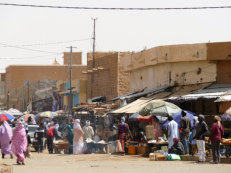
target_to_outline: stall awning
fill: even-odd
[[[148,98],[143,98],[145,97],[140,98],[133,102],[114,111],[111,112],[109,112],[114,114],[127,113],[131,114],[136,112],[151,101],[155,99],[160,99],[165,100],[170,97],[171,97],[174,99],[175,99],[184,94],[192,93],[193,91],[201,89],[210,85],[211,85],[211,83],[208,83],[199,85],[186,86],[177,88],[173,91],[169,91],[167,90],[171,87],[164,87],[151,90],[138,93],[134,94],[127,95],[119,97],[117,97],[121,99],[124,98],[138,97],[142,95],[153,94],[153,96]]]
[[[114,111],[110,112],[110,113],[114,114],[118,114],[123,113],[132,114],[136,112],[141,109],[141,108],[147,104],[152,100],[154,99],[152,98],[140,98],[133,102]]]
[[[70,89],[66,90],[64,90],[59,92],[60,96],[61,95],[65,94],[63,95],[68,94],[70,93]],[[73,86],[72,92],[77,92],[77,88],[74,88]]]
[[[163,92],[169,88],[171,87],[167,86],[164,86],[166,87],[155,88],[150,90],[138,92],[136,92],[128,94],[118,97],[112,99],[112,101],[115,101],[121,99],[130,99],[135,98],[144,97],[150,94],[156,94],[162,92]]]
[[[231,94],[227,95],[224,95],[219,98],[216,100],[214,101],[217,102],[230,102],[231,100]]]
[[[231,96],[227,96],[230,95],[231,95],[230,90],[231,92],[231,84],[213,84],[205,88],[195,91],[191,94],[182,95],[178,97],[171,97],[167,99],[170,100],[196,100],[200,98],[209,99],[217,99],[216,102],[219,102],[227,100],[227,101],[231,101]]]

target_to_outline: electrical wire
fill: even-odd
[[[30,57],[24,57],[10,58],[0,58],[1,59],[7,59],[5,60],[10,59],[19,59],[17,60],[24,59],[33,59],[40,58],[44,57],[51,56],[51,54],[47,55],[45,55]],[[51,58],[45,58],[48,59],[54,59],[54,57],[49,57]],[[56,53],[53,55],[58,55]],[[60,54],[62,54],[61,52]]]
[[[73,40],[67,41],[54,42],[44,43],[40,43],[30,44],[18,45],[14,45],[12,46],[21,47],[38,46],[48,45],[63,44],[72,42],[83,41],[91,40],[93,38],[86,38],[84,39]],[[2,46],[5,47],[10,47],[8,46]]]
[[[231,6],[212,6],[194,7],[177,7],[159,8],[155,7],[157,8],[115,8],[93,7],[87,7],[69,6],[58,6],[44,5],[40,5],[24,4],[6,3],[0,3],[0,5],[5,6],[12,6],[29,7],[47,8],[64,9],[69,9],[86,10],[126,10],[124,11],[133,10],[140,10],[144,11],[153,10],[193,10],[210,9],[227,9],[231,8]]]
[[[0,43],[0,45],[1,45],[14,48],[26,50],[38,52],[48,53],[53,54],[59,54],[61,53],[46,51],[41,50],[26,48],[17,46],[5,44],[6,43]]]

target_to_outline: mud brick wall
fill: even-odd
[[[88,70],[87,79],[87,97],[88,99],[93,98],[99,96],[106,96],[107,101],[111,100],[113,98],[117,97],[121,95],[126,94],[130,91],[130,83],[129,85],[130,78],[129,73],[125,72],[120,72],[119,66],[120,60],[119,62],[120,53],[116,52],[107,53],[103,54],[101,51],[100,53],[96,53],[95,64],[95,68],[101,67],[104,69],[102,70],[98,70],[94,71],[93,66],[92,55],[88,53],[88,62],[87,69],[89,70],[93,70],[93,72],[89,72]]]

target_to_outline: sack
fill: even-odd
[[[181,159],[180,155],[174,154],[167,154],[168,161],[169,160],[181,160]]]
[[[122,146],[120,140],[116,140],[117,150],[117,152],[123,152]]]

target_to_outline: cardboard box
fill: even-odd
[[[147,139],[154,139],[155,138],[154,131],[154,126],[152,125],[147,125],[145,131],[146,131],[146,135]]]

